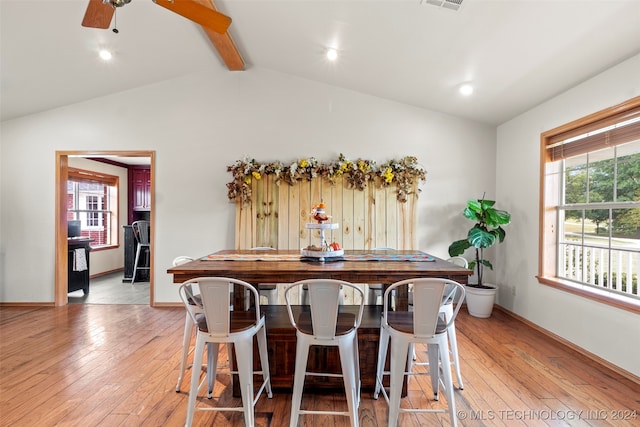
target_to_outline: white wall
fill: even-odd
[[[116,248],[104,250],[95,250],[90,252],[90,270],[89,272],[91,276],[102,273],[124,268],[124,232],[122,226],[127,224],[128,188],[128,172],[126,168],[82,158],[73,157],[69,157],[69,166],[92,171],[99,172],[119,177],[118,210],[119,222],[118,232],[120,245]]]
[[[56,150],[156,150],[155,199],[155,302],[178,302],[176,286],[165,272],[176,255],[200,256],[234,245],[234,204],[227,201],[226,184],[232,178],[225,168],[246,155],[261,161],[291,161],[301,157],[313,156],[320,160],[333,160],[341,153],[354,160],[359,157],[382,161],[414,154],[427,171],[427,180],[420,198],[418,236],[420,248],[440,257],[447,257],[447,244],[460,237],[459,224],[466,226],[460,214],[467,198],[495,193],[495,128],[461,119],[269,71],[255,69],[234,74],[217,68],[205,69],[200,73],[71,106],[1,123],[0,242],[1,277],[0,302],[52,302],[54,298],[54,186]],[[475,167],[480,161],[488,166],[480,172]]]
[[[538,266],[539,178],[540,133],[640,95],[640,54],[584,83],[548,101],[498,128],[497,179],[497,194],[503,208],[512,213],[512,221],[505,242],[498,247],[499,259],[498,284],[502,286],[499,297],[499,304],[523,317],[628,371],[640,376],[640,315],[635,314],[564,292],[539,284],[535,278]],[[516,296],[512,296],[507,286],[515,287]]]

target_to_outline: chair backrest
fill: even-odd
[[[188,262],[193,261],[193,258],[186,256],[177,256],[172,262],[173,267],[184,264]],[[189,285],[189,291],[190,291],[192,295],[199,294],[198,288],[196,283],[192,283],[194,284]]]
[[[455,301],[459,301],[463,295],[458,292],[458,287],[451,283],[446,283],[441,304],[450,304]],[[456,283],[458,282],[453,282]]]
[[[466,268],[468,268],[468,260],[461,256],[456,256],[448,259],[446,260],[453,263],[459,266]]]
[[[468,268],[468,260],[465,258],[461,256],[455,256],[448,259],[446,260],[464,268]],[[460,294],[456,292],[448,299],[448,302],[452,302],[453,300],[457,301],[462,300],[463,295],[460,295]]]
[[[313,335],[321,339],[331,339],[335,338],[340,303],[341,287],[351,287],[356,292],[360,294],[360,302],[358,314],[356,315],[353,327],[358,328],[360,324],[362,317],[364,305],[364,295],[362,290],[353,284],[345,281],[329,279],[309,279],[296,282],[288,286],[285,291],[285,299],[290,320],[293,326],[300,331],[299,329],[291,307],[290,295],[295,288],[302,290],[303,285],[307,287],[309,295],[309,303],[311,314],[311,319],[313,331]]]
[[[150,245],[150,222],[145,220],[140,220],[132,223],[133,234],[140,245]]]
[[[194,260],[192,257],[184,256],[179,256],[173,259],[172,265],[175,266],[181,265]]]
[[[205,315],[207,325],[208,333],[215,336],[227,336],[230,334],[232,297],[235,288],[240,288],[241,296],[247,291],[253,294],[258,301],[258,293],[254,286],[246,282],[237,279],[222,277],[199,277],[184,282],[180,287],[180,297],[188,310],[190,301],[195,300],[202,310]],[[191,286],[197,283],[200,293],[200,300],[193,298]],[[258,304],[249,311],[255,311],[255,318],[256,322],[260,322],[260,308]],[[197,325],[198,321],[195,314],[192,314],[192,319]],[[189,309],[188,313],[193,313]]]
[[[451,280],[442,278],[417,278],[400,281],[393,284],[385,291],[383,314],[383,322],[387,323],[389,307],[389,300],[388,295],[394,290],[399,287],[413,285],[413,333],[417,336],[431,336],[435,334],[437,327],[439,332],[444,328],[438,328],[439,314],[441,305],[449,299],[454,305],[452,317],[446,319],[447,323],[444,327],[447,327],[453,322],[461,307],[462,298],[456,301],[451,301],[456,294],[464,295],[465,290],[463,285]]]

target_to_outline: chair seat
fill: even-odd
[[[202,306],[202,300],[201,295],[197,294],[196,295],[190,296],[188,297],[188,301],[189,305],[196,306]]]
[[[257,325],[255,311],[235,311],[230,313],[230,324],[229,333],[235,333],[250,329]],[[202,332],[208,333],[208,329],[205,316],[202,313],[197,316],[199,330]],[[260,314],[261,319],[265,317],[264,313]]]
[[[410,334],[414,334],[413,312],[393,312],[389,311],[387,314],[387,322],[390,327],[400,332]],[[442,319],[438,319],[438,322],[436,327],[435,334],[442,333],[446,331],[446,325]]]
[[[353,313],[338,313],[338,317],[336,325],[335,335],[340,336],[345,335],[354,330],[354,324],[357,316]],[[311,315],[311,311],[303,311],[299,316],[297,320],[298,329],[303,333],[309,335],[313,335],[313,331]]]

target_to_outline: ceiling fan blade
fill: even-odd
[[[152,0],[157,4],[182,16],[212,30],[221,34],[225,33],[231,23],[231,18],[221,13],[201,5],[191,0]]]
[[[93,28],[107,29],[111,22],[115,9],[111,4],[105,3],[101,0],[90,0],[82,22],[82,26]]]

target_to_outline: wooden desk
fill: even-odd
[[[68,292],[71,292],[82,289],[85,296],[88,295],[90,290],[90,255],[92,238],[79,237],[77,238],[68,238]],[[77,271],[74,267],[75,249],[84,249],[84,253],[86,268],[81,271]]]
[[[401,280],[419,277],[443,277],[465,284],[471,271],[433,256],[433,261],[403,261],[393,260],[367,261],[303,262],[299,260],[274,261],[266,260],[206,260],[200,259],[168,269],[168,273],[173,275],[174,283],[180,283],[193,278],[211,276],[230,277],[243,280],[252,284],[265,283],[291,283],[299,280],[315,278],[337,279],[358,283],[382,283],[388,285]],[[266,316],[267,339],[273,387],[292,388],[295,359],[295,330],[289,323],[284,306],[263,306]],[[374,387],[380,320],[380,307],[372,306],[366,310],[367,316],[359,331],[359,344],[362,387],[366,389]],[[330,369],[339,369],[339,361],[337,352],[327,351],[333,349],[315,348],[310,354],[310,358],[316,366],[323,364]],[[307,377],[305,384],[309,387],[342,387],[342,378]],[[217,252],[216,255],[241,256],[257,253],[250,250],[226,250]],[[418,251],[385,251],[390,255],[428,255]],[[299,255],[298,251],[269,251],[269,258],[279,254],[286,256]],[[345,255],[371,254],[373,251],[345,251]],[[398,301],[407,301],[402,295],[398,295]],[[374,253],[380,255],[380,250]]]

